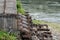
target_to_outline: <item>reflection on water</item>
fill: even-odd
[[[26,2],[22,1],[23,5],[22,5],[25,10],[31,13],[28,13],[31,15],[33,19],[42,20],[48,21],[51,22],[59,22],[60,20],[60,3],[59,2],[47,1],[43,1],[39,2],[41,1],[36,1],[35,3],[30,0],[28,1],[24,1]]]

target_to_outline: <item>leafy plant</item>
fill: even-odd
[[[16,40],[16,37],[11,34],[10,36],[9,33],[2,31],[0,31],[0,40]]]
[[[22,5],[20,1],[21,0],[17,0],[17,12],[20,13],[24,15],[25,13],[24,8],[23,10]]]

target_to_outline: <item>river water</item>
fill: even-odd
[[[58,2],[46,1],[43,3],[44,2],[37,4],[38,2],[36,0],[36,3],[34,3],[30,1],[31,2],[30,4],[28,0],[28,3],[27,1],[23,2],[22,0],[22,4],[24,5],[22,5],[25,10],[31,13],[29,13],[32,17],[32,19],[42,20],[50,22],[55,22],[60,23],[60,3]]]
[[[60,13],[56,14],[54,13],[50,14],[50,13],[47,14],[43,12],[37,13],[39,12],[35,13],[30,13],[30,15],[34,18],[32,19],[42,20],[50,22],[56,22],[60,23]]]

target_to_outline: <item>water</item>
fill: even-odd
[[[50,22],[58,22],[59,24],[60,20],[60,13],[56,14],[58,13],[54,14],[56,13],[48,14],[50,13],[47,14],[42,12],[40,13],[29,13],[32,17],[33,19],[42,20]]]
[[[60,3],[58,2],[46,1],[39,2],[39,4],[37,4],[38,2],[37,0],[35,3],[31,1],[28,1],[28,3],[26,2],[28,4],[23,3],[23,5],[22,5],[25,10],[31,13],[29,13],[32,17],[32,19],[42,20],[50,22],[55,22],[60,23]],[[31,3],[30,4],[30,2],[31,2]]]

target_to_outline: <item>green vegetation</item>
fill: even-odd
[[[16,40],[16,38],[13,34],[9,35],[9,33],[2,31],[0,31],[0,40]]]
[[[20,1],[21,0],[17,0],[17,5],[16,3],[17,7],[17,12],[22,14],[23,16],[25,13],[25,12],[23,8],[22,9],[22,5]]]
[[[53,23],[44,21],[38,20],[33,20],[32,22],[35,24],[46,24],[50,27],[59,32],[60,32],[60,23]]]
[[[45,22],[38,20],[33,20],[31,21],[35,24],[43,24]]]

